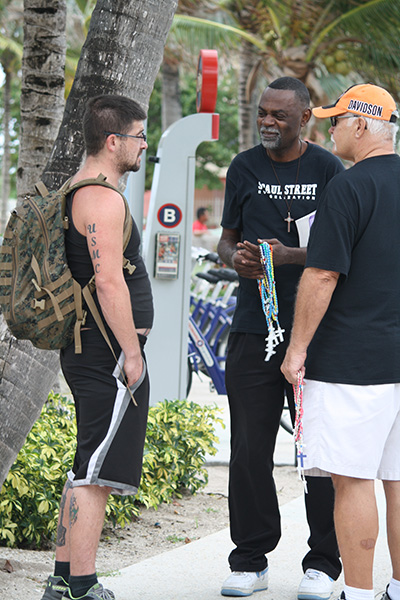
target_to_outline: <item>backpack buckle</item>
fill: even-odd
[[[32,306],[34,309],[45,310],[45,299],[39,300],[35,298],[32,302]]]
[[[136,266],[129,262],[129,260],[128,259],[124,266],[124,268],[128,271],[129,275],[132,275],[136,269]]]

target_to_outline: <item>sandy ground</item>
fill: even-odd
[[[209,466],[208,470],[209,474],[209,482],[206,488],[194,496],[187,494],[171,503],[161,505],[158,510],[142,510],[138,519],[124,529],[108,527],[104,528],[98,552],[97,567],[99,574],[109,573],[137,562],[224,529],[229,526],[227,499],[228,468],[224,466]],[[47,576],[52,573],[54,558],[54,550],[44,552],[19,550],[0,547],[0,600],[41,600]],[[293,466],[280,466],[275,468],[275,477],[280,505],[286,503],[302,494],[303,489],[296,470]]]

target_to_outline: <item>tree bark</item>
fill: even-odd
[[[10,333],[2,316],[0,322],[0,477],[0,489],[6,477],[33,424],[40,414],[43,405],[59,371],[59,359],[58,352],[50,352],[33,347],[29,341],[15,339]]]
[[[29,193],[34,193],[34,185],[41,177],[43,168],[50,153],[61,122],[65,103],[64,94],[64,76],[66,45],[66,0],[24,0],[24,43],[22,65],[22,78],[20,107],[21,113],[22,135],[20,142],[17,175],[17,192],[19,200]]]
[[[162,67],[162,131],[164,132],[169,126],[182,117],[182,109],[180,97],[180,85],[179,64],[170,62],[165,57]]]
[[[83,154],[83,144],[81,123],[86,99],[99,94],[114,93],[132,97],[147,108],[154,82],[162,60],[165,42],[177,5],[177,0],[99,0],[94,11],[86,42],[82,51],[73,87],[67,101],[63,120],[49,160],[41,177],[48,187],[54,187],[78,170]],[[59,368],[58,353],[37,350],[28,342],[17,341],[9,333],[1,316],[0,324],[0,392],[0,487],[3,482],[24,441],[40,412]],[[40,97],[46,102],[51,91],[48,84],[49,79],[37,82],[35,73],[31,74],[29,61],[25,61],[25,80],[31,83],[33,91],[26,94],[31,106],[22,116],[23,137],[28,131],[31,123],[39,125],[50,116],[43,112]],[[37,171],[40,178],[48,153],[44,147],[40,151],[36,136],[30,136],[25,147],[32,149],[26,155],[20,175],[20,188],[28,191],[37,178],[32,175]],[[64,3],[58,2],[25,0],[26,5],[35,6],[34,16],[43,9],[44,29],[51,30],[55,14],[45,12],[49,5],[61,7]],[[58,59],[52,56],[52,36],[42,38],[41,54],[45,59],[43,66],[58,64]],[[56,138],[55,119],[43,126],[52,130],[52,141]],[[31,9],[27,14],[27,22],[31,23],[32,13]],[[46,43],[50,43],[50,51],[44,47]],[[39,123],[35,123],[34,115],[38,115]],[[36,101],[32,101],[34,91],[37,95]],[[33,68],[38,65],[34,59]],[[29,169],[30,175],[24,178]]]
[[[4,117],[3,115],[4,129],[3,156],[2,169],[2,187],[1,210],[0,230],[3,234],[8,214],[8,207],[10,191],[10,167],[11,163],[10,156],[10,119],[11,115],[10,111],[11,87],[12,74],[8,69],[4,69],[5,73],[5,79],[3,87],[3,97]]]
[[[254,51],[253,47],[249,42],[245,41],[241,44],[240,52],[239,81],[238,101],[239,109],[239,152],[249,149],[255,144],[255,104],[254,93],[249,99],[247,96],[247,84],[250,73],[258,58]]]
[[[127,96],[136,100],[147,110],[150,96],[162,60],[165,42],[177,5],[177,0],[144,0],[140,1],[112,0],[98,0],[92,16],[87,39],[82,50],[73,86],[67,101],[61,128],[45,171],[44,182],[51,187],[58,185],[78,170],[83,154],[83,143],[81,123],[86,102],[90,97],[105,93],[113,93]]]

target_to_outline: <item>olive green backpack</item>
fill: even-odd
[[[69,180],[58,190],[49,192],[42,182],[35,185],[39,195],[33,197],[27,196],[22,203],[13,210],[5,230],[3,242],[0,253],[0,301],[1,309],[9,328],[14,336],[19,339],[29,339],[36,347],[44,349],[61,349],[75,341],[75,353],[82,353],[80,329],[85,323],[86,313],[89,308],[108,344],[112,349],[102,320],[92,296],[95,289],[94,277],[83,289],[73,277],[67,263],[64,232],[69,225],[65,212],[67,195],[80,188],[89,185],[99,185],[113,189],[120,193],[115,187],[106,182],[105,176],[101,174],[97,178],[83,180],[71,185]],[[131,234],[132,220],[126,200],[122,194],[126,208],[124,228],[124,252]],[[124,257],[124,267],[132,273],[135,267]]]

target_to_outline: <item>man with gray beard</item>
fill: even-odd
[[[311,116],[309,92],[302,82],[290,77],[283,77],[272,82],[263,93],[259,104],[257,122],[261,143],[235,157],[228,170],[222,224],[223,230],[218,249],[221,259],[238,272],[240,282],[236,309],[230,334],[226,367],[226,384],[231,416],[231,450],[229,488],[229,501],[231,536],[236,547],[228,557],[232,574],[223,582],[221,594],[225,596],[246,596],[268,587],[268,563],[266,555],[276,547],[281,536],[280,516],[273,474],[273,456],[285,394],[294,419],[294,403],[292,387],[285,381],[280,369],[290,335],[296,287],[305,263],[306,247],[300,247],[298,220],[304,217],[303,222],[311,223],[321,194],[328,181],[344,168],[341,162],[328,151],[301,139],[300,135]],[[332,592],[333,582],[341,572],[333,520],[333,489],[330,478],[309,477],[306,498],[307,517],[310,529],[309,550],[303,560],[304,575],[298,591],[298,600],[328,600]],[[262,277],[259,244],[266,240],[272,247],[280,326],[283,331],[271,346],[268,342],[268,332],[257,282]]]

